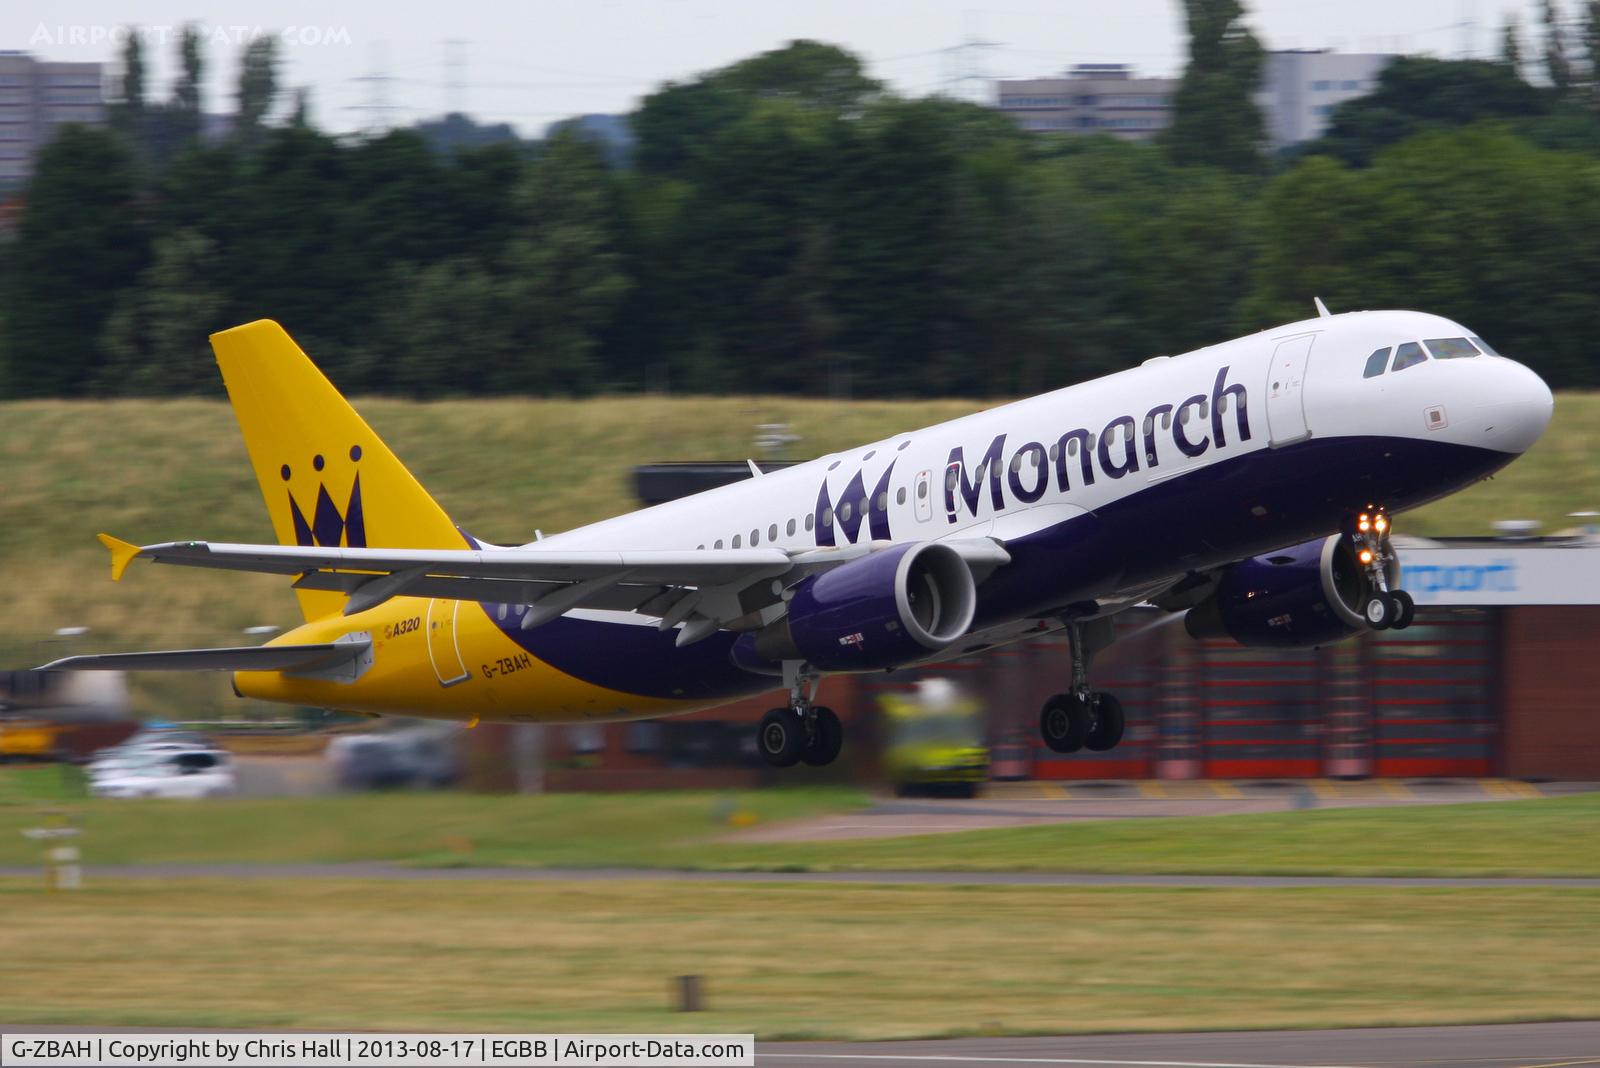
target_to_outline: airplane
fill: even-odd
[[[51,670],[227,670],[239,696],[361,713],[538,723],[648,718],[690,712],[782,687],[788,700],[761,718],[756,747],[771,766],[828,765],[844,743],[838,715],[813,700],[827,673],[874,672],[948,659],[1065,629],[1072,640],[1065,688],[1040,709],[1040,737],[1055,752],[1106,751],[1121,741],[1127,718],[1117,697],[1091,688],[1090,659],[1112,640],[1112,617],[1139,604],[1182,614],[1189,634],[1261,646],[1319,646],[1369,630],[1409,626],[1416,606],[1399,585],[1390,518],[1490,477],[1537,442],[1553,414],[1553,395],[1539,376],[1452,320],[1410,310],[1330,314],[1319,298],[1316,317],[1187,353],[764,474],[752,460],[749,479],[508,548],[484,543],[456,525],[277,323],[265,319],[221,332],[211,340],[279,544],[179,541],[139,546],[102,534],[118,581],[134,559],[290,577],[306,622],[262,646],[74,656],[44,665]]]

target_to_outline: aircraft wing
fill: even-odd
[[[295,588],[338,591],[348,595],[345,615],[357,614],[397,596],[454,598],[501,604],[519,611],[524,630],[578,608],[632,611],[659,617],[662,630],[686,623],[678,641],[686,645],[721,628],[782,605],[782,586],[765,580],[796,580],[875,551],[871,544],[787,551],[778,548],[598,551],[528,548],[454,550],[422,549],[331,548],[189,541],[137,546],[103,534],[99,538],[111,550],[113,579],[119,579],[132,560],[142,558],[168,564],[298,576]],[[1002,546],[990,538],[947,541],[982,577],[1011,559]]]

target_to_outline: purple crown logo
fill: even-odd
[[[310,522],[291,489],[288,494],[297,545],[304,546],[367,548],[359,472],[353,483],[348,501],[342,512],[329,493],[325,484],[320,484],[314,511]],[[355,464],[361,459],[362,449],[357,444],[349,450],[350,461]],[[313,457],[312,466],[318,473],[325,468],[325,458],[319,454]],[[284,482],[290,481],[292,473],[289,464],[284,464],[279,472]]]

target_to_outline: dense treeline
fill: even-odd
[[[111,130],[68,129],[41,154],[15,239],[1,247],[0,386],[10,396],[216,392],[204,337],[216,329],[266,315],[281,320],[344,389],[421,395],[618,390],[1001,394],[1038,390],[1308,315],[1314,294],[1336,309],[1405,306],[1452,315],[1564,386],[1600,386],[1600,125],[1595,87],[1574,76],[1565,88],[1529,86],[1512,56],[1499,63],[1404,59],[1390,66],[1377,93],[1340,108],[1327,138],[1277,161],[1264,158],[1247,73],[1261,56],[1236,0],[1187,0],[1194,56],[1173,135],[1159,145],[1025,135],[997,112],[945,99],[904,99],[884,90],[849,53],[806,41],[655,92],[632,117],[631,160],[567,127],[536,146],[516,142],[442,152],[413,131],[339,140],[312,127],[304,97],[281,126],[267,122],[274,75],[270,45],[246,55],[235,133],[211,142],[197,137],[199,54],[183,53],[189,75],[171,104],[149,105],[128,85]]]

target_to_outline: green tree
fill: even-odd
[[[800,40],[710,73],[688,83],[669,83],[646,98],[631,122],[638,141],[636,157],[640,169],[659,174],[682,174],[704,153],[718,131],[743,117],[759,100],[786,101],[803,108],[839,113],[856,109],[882,93],[882,84],[867,76],[859,58],[839,48],[813,41]]]
[[[1189,39],[1189,60],[1175,96],[1173,122],[1163,141],[1174,161],[1187,164],[1207,164],[1243,173],[1262,169],[1263,120],[1253,95],[1259,84],[1264,53],[1260,42],[1244,24],[1244,9],[1240,0],[1184,0]]]
[[[1500,63],[1520,78],[1522,73],[1523,53],[1520,16],[1515,12],[1510,12],[1505,17],[1501,37]]]
[[[133,282],[146,260],[147,240],[140,222],[132,160],[121,139],[111,131],[68,125],[39,153],[16,240],[9,251],[12,269],[5,327],[14,396],[72,396],[89,390],[102,359],[99,336],[119,291]]]
[[[462,256],[423,266],[403,264],[389,280],[395,297],[381,305],[375,327],[389,373],[388,387],[420,397],[431,398],[481,390],[488,385],[500,386],[499,370],[520,358],[509,326],[505,287],[480,261]],[[463,374],[463,364],[470,364],[475,374]]]
[[[186,23],[182,28],[179,44],[180,74],[174,89],[173,103],[179,144],[185,144],[199,138],[202,129],[203,113],[201,93],[204,74],[204,61],[201,32],[195,23]]]
[[[503,390],[519,392],[584,392],[599,385],[600,371],[595,356],[603,329],[629,285],[616,248],[614,195],[608,173],[596,146],[569,131],[550,139],[515,194],[516,226],[504,254],[505,320],[516,350],[485,369],[486,380]]]
[[[115,101],[109,109],[109,121],[112,128],[120,132],[137,151],[142,151],[146,124],[146,76],[142,36],[137,27],[126,27],[126,35],[122,47],[119,82]]]
[[[1368,229],[1372,213],[1370,194],[1360,173],[1327,156],[1312,156],[1269,182],[1262,200],[1263,241],[1255,264],[1253,288],[1240,310],[1241,329],[1261,329],[1306,317],[1313,297],[1320,297],[1337,310],[1381,306],[1372,302],[1371,282],[1374,271],[1370,259],[1373,241]]]
[[[1338,106],[1322,139],[1305,148],[1305,152],[1332,154],[1354,165],[1365,165],[1380,150],[1427,130],[1468,125],[1484,119],[1529,120],[1550,114],[1553,105],[1548,92],[1529,85],[1506,64],[1476,60],[1451,61],[1422,57],[1399,57],[1382,70],[1374,92]]]
[[[278,90],[278,39],[269,35],[254,38],[245,47],[242,54],[237,91],[236,134],[249,147],[260,142],[262,127],[275,104]]]
[[[183,229],[159,238],[152,247],[152,262],[133,287],[123,292],[103,331],[102,346],[108,358],[98,377],[96,393],[171,395],[214,391],[215,383],[208,360],[207,336],[228,325],[222,318],[226,300],[214,287],[217,273],[214,241],[193,230]]]
[[[1584,7],[1584,16],[1582,33],[1586,63],[1586,73],[1589,98],[1587,102],[1591,109],[1600,114],[1600,0],[1587,0]]]
[[[1565,31],[1557,0],[1541,0],[1541,19],[1544,29],[1544,63],[1547,76],[1558,96],[1567,97],[1573,89],[1574,75],[1568,51]]]

